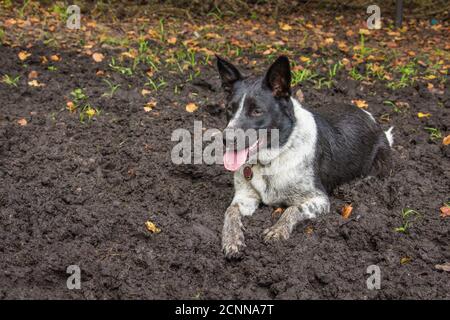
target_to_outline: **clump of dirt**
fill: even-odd
[[[220,236],[224,212],[233,196],[232,176],[219,165],[174,165],[171,160],[171,133],[178,128],[185,128],[192,132],[194,120],[202,120],[205,128],[222,128],[225,124],[218,79],[213,67],[204,67],[200,82],[189,82],[175,95],[172,84],[179,81],[174,74],[167,74],[167,87],[144,97],[141,93],[145,78],[120,75],[111,71],[106,60],[96,65],[91,58],[72,52],[58,52],[60,59],[54,72],[41,63],[39,56],[50,55],[48,47],[38,45],[28,50],[32,54],[24,65],[16,58],[20,48],[0,47],[0,68],[2,73],[21,76],[17,87],[0,83],[0,289],[0,298],[128,298],[164,299],[168,298],[309,299],[357,298],[362,299],[450,298],[448,274],[433,267],[450,260],[450,220],[439,217],[439,208],[449,197],[449,148],[442,145],[441,140],[432,140],[424,127],[433,127],[448,133],[450,95],[448,89],[442,94],[432,93],[423,85],[392,91],[378,85],[366,86],[348,79],[339,79],[337,88],[317,90],[308,86],[302,86],[306,104],[313,108],[336,105],[356,99],[366,99],[375,118],[391,119],[384,127],[394,126],[394,168],[390,176],[384,179],[367,178],[339,187],[332,196],[332,209],[330,214],[299,225],[288,242],[268,246],[262,242],[261,233],[270,223],[271,208],[264,207],[243,222],[246,227],[246,254],[241,261],[225,261],[220,249]],[[90,121],[80,122],[78,112],[70,113],[66,107],[71,91],[82,87],[90,104],[101,112]],[[393,231],[402,224],[401,213],[404,208],[414,209],[421,215],[406,233]],[[81,290],[68,290],[66,267],[77,264],[81,269]],[[367,267],[375,264],[381,269],[381,290],[367,290]],[[97,70],[104,70],[110,81],[120,86],[112,97],[102,95],[109,89]],[[345,221],[339,213],[344,203],[352,203],[354,208],[351,218]],[[40,87],[29,86],[27,76],[31,70],[37,70]],[[151,234],[144,225],[149,219],[163,230],[158,234]],[[158,104],[148,113],[142,108],[152,97]],[[406,102],[397,113],[386,100]],[[192,113],[186,112],[184,106],[194,101],[200,108]],[[418,111],[432,114],[427,118],[417,118]],[[22,127],[16,121],[23,117],[28,124]]]

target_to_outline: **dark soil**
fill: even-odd
[[[450,147],[442,146],[442,139],[432,141],[423,127],[435,127],[448,134],[450,93],[432,94],[421,84],[393,92],[380,85],[364,86],[351,80],[341,79],[334,88],[317,90],[304,84],[305,103],[312,107],[331,106],[354,99],[365,99],[376,118],[388,113],[392,119],[382,127],[395,126],[394,167],[391,175],[385,179],[367,178],[343,186],[334,191],[331,214],[298,226],[289,241],[273,245],[263,244],[261,232],[270,225],[272,208],[263,207],[244,221],[247,247],[242,261],[225,261],[220,248],[220,237],[224,213],[233,196],[232,175],[219,165],[173,165],[170,156],[172,131],[178,127],[193,131],[193,120],[202,120],[205,128],[223,128],[225,120],[214,67],[204,68],[201,78],[210,85],[188,82],[177,96],[172,87],[183,80],[167,73],[168,86],[153,95],[159,103],[153,111],[145,113],[142,106],[150,99],[139,94],[144,82],[143,77],[119,75],[110,71],[107,60],[99,64],[75,52],[57,52],[61,57],[57,71],[50,71],[40,62],[39,55],[50,55],[49,48],[38,45],[28,50],[32,55],[25,65],[16,58],[20,48],[0,47],[0,72],[22,76],[17,87],[0,84],[0,298],[90,298],[99,299],[162,298],[211,299],[224,298],[253,299],[388,299],[450,299],[449,274],[435,269],[435,265],[450,261],[450,219],[439,217],[439,209],[449,196],[450,176]],[[81,123],[77,115],[65,109],[71,90],[83,87],[91,104],[102,111],[94,120]],[[402,225],[401,213],[403,208],[412,208],[422,214],[405,235],[393,230]],[[374,263],[381,268],[381,289],[371,291],[366,288],[366,268]],[[68,290],[66,267],[73,264],[80,265],[82,280],[81,290]],[[99,69],[105,70],[111,81],[122,85],[113,97],[101,97],[108,87],[95,72]],[[27,86],[29,70],[37,70],[43,88]],[[344,203],[352,203],[354,208],[351,218],[345,221],[339,213]],[[395,113],[385,100],[408,102],[402,113]],[[151,234],[143,225],[149,219],[163,230],[158,234]],[[193,100],[201,107],[195,113],[187,113],[183,106]],[[418,111],[431,113],[432,117],[419,119]],[[29,123],[20,127],[16,121],[25,117]]]

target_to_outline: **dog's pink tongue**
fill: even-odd
[[[224,166],[227,170],[234,171],[238,170],[245,162],[247,158],[248,152],[248,148],[244,149],[236,152],[237,151],[226,151],[223,158],[224,162]]]

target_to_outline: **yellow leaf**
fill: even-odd
[[[149,101],[144,107],[144,111],[146,112],[149,112],[155,108],[157,103],[156,101],[152,100],[153,101]]]
[[[334,43],[334,39],[332,38],[326,38],[324,42],[326,45],[330,45]]]
[[[207,39],[218,39],[221,37],[216,33],[212,33],[210,32],[206,34],[205,37]]]
[[[344,219],[348,219],[352,212],[353,208],[351,204],[345,204],[343,208],[342,207],[342,211],[341,214]]]
[[[194,103],[190,103],[186,105],[186,111],[191,113],[197,110],[198,108],[198,106]]]
[[[338,41],[338,47],[341,51],[346,52],[350,51],[349,50],[349,49],[347,45],[344,41]]]
[[[443,140],[443,144],[446,145],[450,145],[450,135],[447,135]]]
[[[50,55],[50,60],[54,61],[55,62],[60,60],[60,57],[57,55],[52,55],[51,57]]]
[[[89,107],[85,112],[88,117],[91,118],[96,114],[96,110],[93,108]]]
[[[411,262],[412,259],[409,257],[402,257],[400,261],[401,264],[403,265],[408,263]]]
[[[145,224],[146,227],[148,231],[149,231],[153,233],[157,234],[161,232],[161,229],[157,227],[154,223],[150,221],[146,221]]]
[[[176,44],[177,40],[177,38],[176,37],[172,37],[170,38],[166,41],[170,44]]]
[[[436,78],[436,76],[434,75],[428,75],[423,78],[427,80],[432,80]]]
[[[417,114],[418,118],[426,118],[431,116],[431,115],[430,113],[426,113],[418,112]]]
[[[121,55],[122,56],[132,59],[136,58],[137,54],[138,53],[134,50],[130,50],[132,51],[122,52]]]
[[[25,51],[20,51],[22,52],[19,52],[18,56],[21,61],[22,61],[26,60],[30,55],[31,57],[31,54]]]
[[[370,35],[370,31],[367,29],[359,29],[359,34],[366,35]]]
[[[44,84],[40,83],[36,80],[32,80],[28,82],[28,85],[34,87],[40,87],[44,86]]]
[[[356,105],[357,107],[362,108],[367,108],[368,106],[367,102],[364,100],[352,100],[352,103]]]
[[[27,124],[27,120],[24,118],[20,119],[16,122],[21,126],[26,126]]]
[[[98,62],[102,62],[104,58],[104,55],[101,53],[93,53],[92,57],[94,61],[98,63]]]
[[[288,25],[290,24],[280,23],[279,25],[281,30],[286,31],[288,31],[292,30],[292,26]]]
[[[301,56],[300,59],[300,61],[305,63],[310,62],[311,59],[310,58],[305,56]]]
[[[145,96],[151,93],[152,92],[148,90],[144,88],[145,89],[142,89],[141,93],[144,97]]]

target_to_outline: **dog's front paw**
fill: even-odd
[[[243,231],[239,228],[227,233],[223,233],[222,244],[222,249],[227,259],[240,259],[242,256],[244,247],[245,247]]]
[[[286,240],[290,237],[290,232],[289,227],[285,224],[276,224],[271,227],[264,230],[263,234],[264,238],[264,242],[268,243],[274,241]]]

